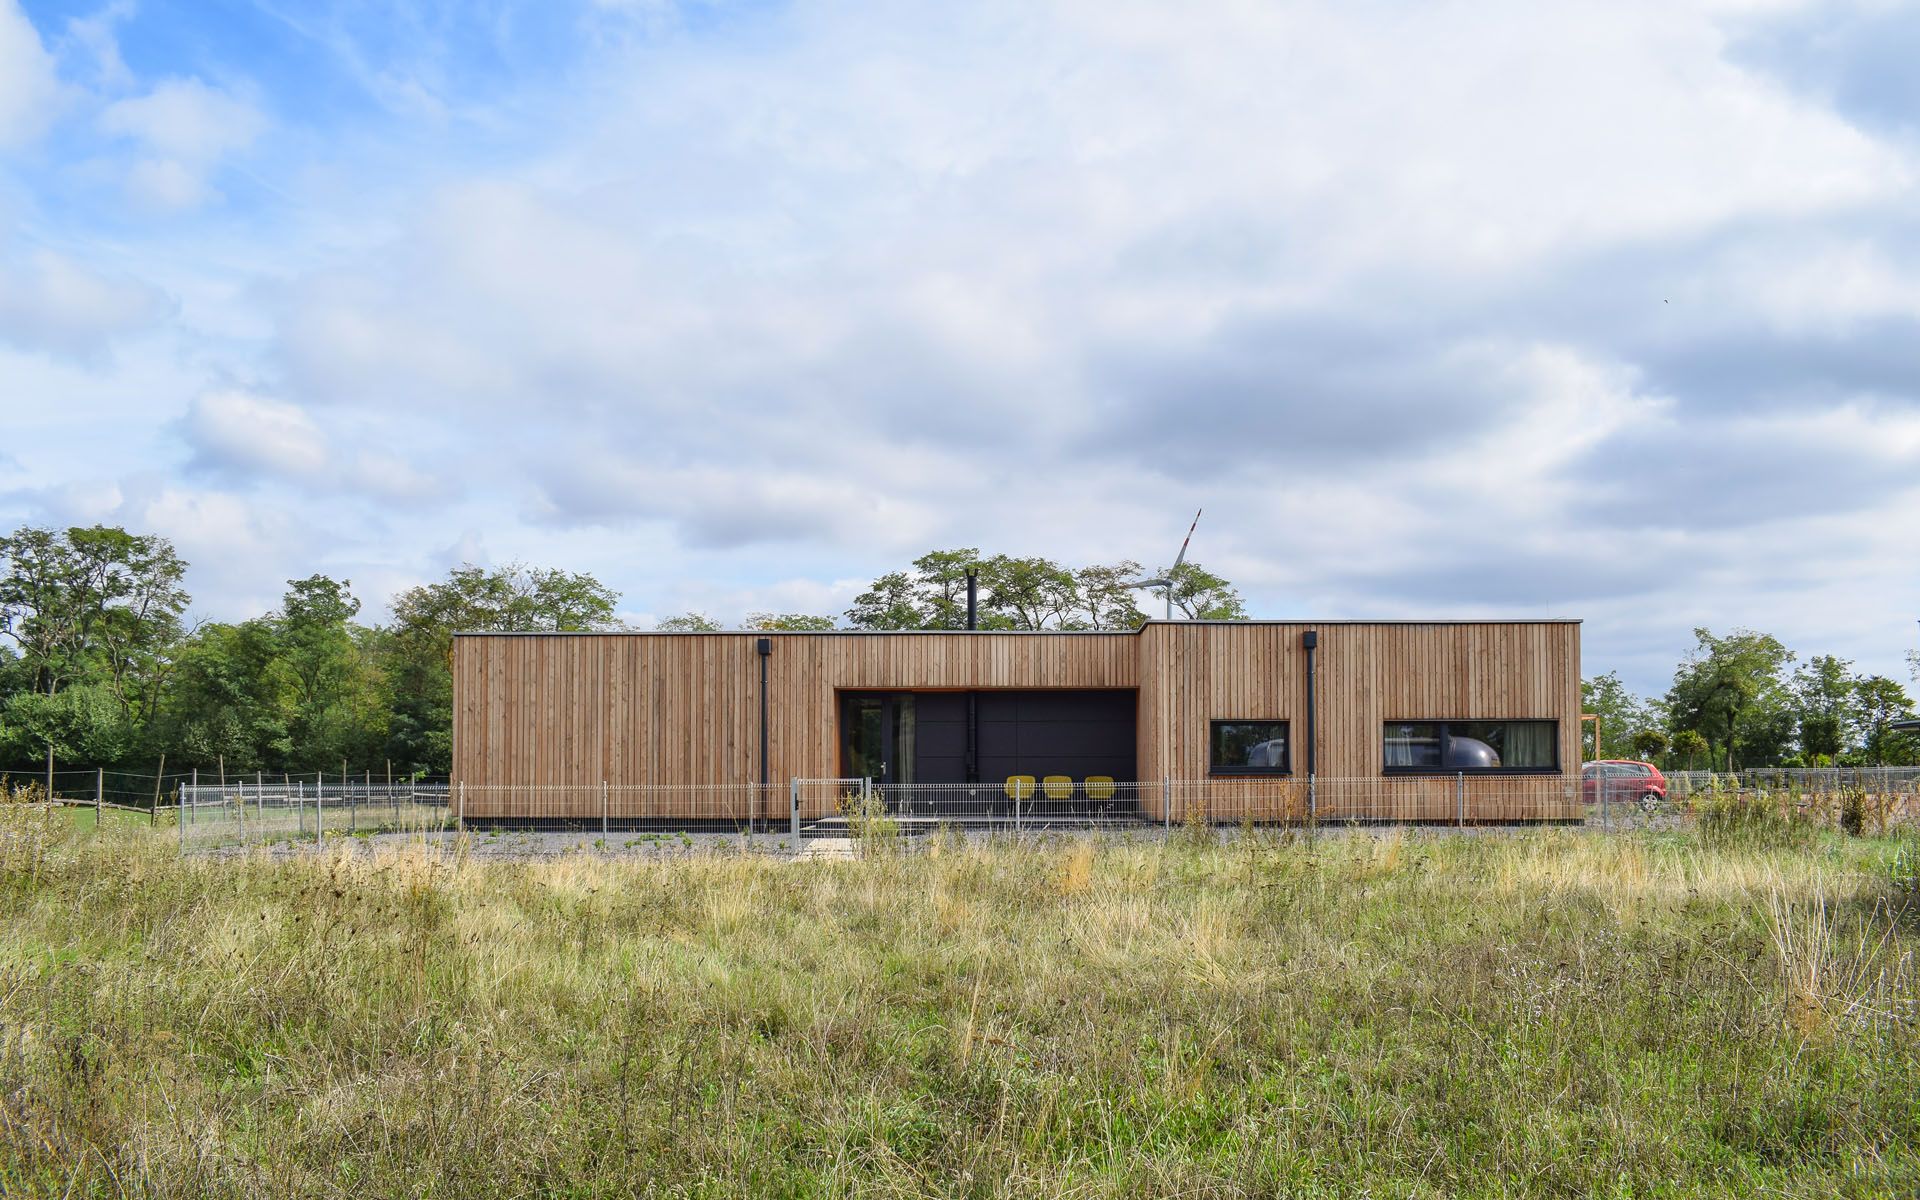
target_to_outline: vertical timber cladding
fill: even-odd
[[[757,636],[774,639],[769,668],[769,816],[784,812],[786,779],[839,773],[838,693],[845,691],[1086,688],[1137,689],[1138,773],[1143,780],[1208,778],[1208,723],[1215,719],[1284,719],[1290,723],[1295,788],[1227,777],[1213,781],[1216,795],[1256,794],[1272,811],[1235,806],[1252,818],[1298,816],[1306,770],[1304,630],[1318,630],[1318,778],[1344,781],[1321,792],[1321,814],[1338,818],[1340,798],[1392,799],[1395,816],[1442,821],[1457,815],[1453,777],[1384,776],[1382,737],[1387,720],[1548,718],[1559,721],[1561,774],[1470,777],[1468,819],[1554,819],[1578,817],[1579,625],[1545,621],[1497,623],[1151,623],[1137,634],[821,634],[748,632],[707,634],[462,635],[454,640],[454,779],[470,782],[467,813],[480,818],[598,817],[600,782],[658,787],[757,784],[759,731]],[[690,790],[647,797],[656,815],[710,816],[713,799]],[[1148,816],[1159,817],[1159,797],[1149,788]]]
[[[1541,718],[1558,721],[1558,774],[1469,775],[1466,819],[1486,821],[1579,818],[1580,625],[1574,621],[1527,622],[1150,624],[1141,632],[1140,671],[1141,770],[1143,778],[1205,779],[1208,773],[1207,723],[1216,719],[1281,719],[1289,721],[1294,782],[1304,784],[1307,769],[1305,653],[1300,634],[1317,629],[1317,764],[1321,817],[1389,814],[1408,820],[1451,820],[1458,815],[1455,776],[1385,775],[1383,729],[1388,720]],[[1210,789],[1217,799],[1256,819],[1298,816],[1305,788],[1276,789],[1270,780],[1214,778]],[[1259,804],[1232,799],[1236,790],[1261,797]]]
[[[1136,637],[1130,633],[821,634],[750,631],[707,634],[461,634],[454,642],[454,779],[468,781],[467,815],[477,818],[599,818],[600,782],[664,789],[647,797],[612,793],[610,817],[637,816],[643,803],[654,816],[744,816],[759,775],[758,637],[770,637],[768,722],[770,795],[764,816],[785,815],[788,778],[830,778],[839,772],[838,693],[844,691],[1046,689],[1131,689],[1136,685]],[[740,811],[718,813],[695,785],[729,784],[726,803]],[[809,796],[822,811],[802,814],[823,817],[830,798]]]

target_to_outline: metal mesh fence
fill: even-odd
[[[786,829],[790,822],[787,788],[779,785],[729,784],[630,785],[605,783],[571,784],[480,784],[455,782],[449,800],[456,823],[467,828],[505,827],[610,833],[620,831],[756,831]]]
[[[1651,793],[1640,783],[1607,787],[1599,821],[1606,826],[1650,820],[1690,821],[1717,808],[1760,809],[1822,825],[1879,829],[1920,821],[1920,768],[1766,768],[1733,773],[1681,772],[1665,775],[1665,795]]]
[[[853,838],[877,832],[910,835],[943,828],[992,833],[1251,825],[1329,826],[1396,823],[1429,825],[1586,824],[1604,829],[1684,826],[1718,806],[1761,806],[1787,816],[1854,829],[1920,823],[1920,768],[1761,769],[1737,773],[1677,772],[1666,775],[1664,793],[1651,790],[1644,778],[1476,773],[1338,778],[1246,776],[1124,781],[1046,777],[963,784],[889,784],[863,779],[792,779],[780,784],[480,784],[431,780],[389,782],[371,772],[231,777],[222,784],[191,771],[159,775],[64,768],[53,773],[53,795],[61,802],[177,829],[182,850],[383,833],[499,828],[609,834],[625,831],[737,833],[816,838]],[[45,789],[46,773],[21,772],[3,777],[7,784]]]
[[[1740,791],[1797,789],[1808,793],[1831,792],[1852,788],[1879,793],[1912,795],[1920,791],[1920,767],[1758,768],[1736,772],[1678,771],[1665,773],[1669,795],[1677,798]]]
[[[866,780],[795,780],[792,800],[801,836],[854,836],[877,829],[910,834],[944,826],[966,829],[1002,829],[1016,832],[1142,824],[1148,800],[1157,801],[1162,789],[1157,785],[1110,781],[1037,780],[1023,779],[990,784],[882,784]]]
[[[68,805],[95,806],[103,810],[131,810],[150,814],[156,807],[165,811],[176,803],[179,789],[191,783],[194,777],[192,771],[171,771],[160,774],[131,772],[93,768],[60,768],[50,772],[29,769],[0,773],[0,791],[29,788],[48,793],[54,800]]]
[[[1016,833],[1079,829],[1169,827],[1185,824],[1228,825],[1282,825],[1370,823],[1481,824],[1531,822],[1581,823],[1588,808],[1575,781],[1558,778],[1451,775],[1344,779],[1287,777],[1130,781],[1015,778],[995,783],[884,785],[865,780],[794,780],[791,798],[795,833],[803,837],[854,836],[873,831],[908,834],[939,828]]]
[[[388,832],[431,832],[450,828],[454,819],[449,804],[449,787],[444,781],[376,781],[369,777],[315,776],[258,776],[221,783],[180,786],[175,817],[182,850],[321,839],[330,834],[346,836]]]

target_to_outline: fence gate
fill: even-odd
[[[857,821],[860,815],[871,812],[875,801],[875,791],[871,780],[860,778],[820,778],[806,779],[795,777],[790,783],[790,833],[796,842],[807,836],[831,836],[843,832],[841,827],[850,820]]]

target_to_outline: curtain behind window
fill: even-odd
[[[1555,761],[1556,722],[1547,721],[1515,721],[1506,724],[1503,766],[1510,768],[1551,768]]]

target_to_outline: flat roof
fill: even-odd
[[[856,629],[803,630],[768,629],[666,630],[517,631],[457,630],[452,636],[498,637],[699,636],[917,636],[936,635],[959,636],[1085,636],[1114,637],[1135,636],[1152,625],[1193,626],[1301,626],[1320,627],[1363,626],[1580,625],[1583,620],[1574,618],[1400,619],[1341,619],[1169,620],[1153,618],[1135,630],[1076,630],[922,629],[888,630]]]

